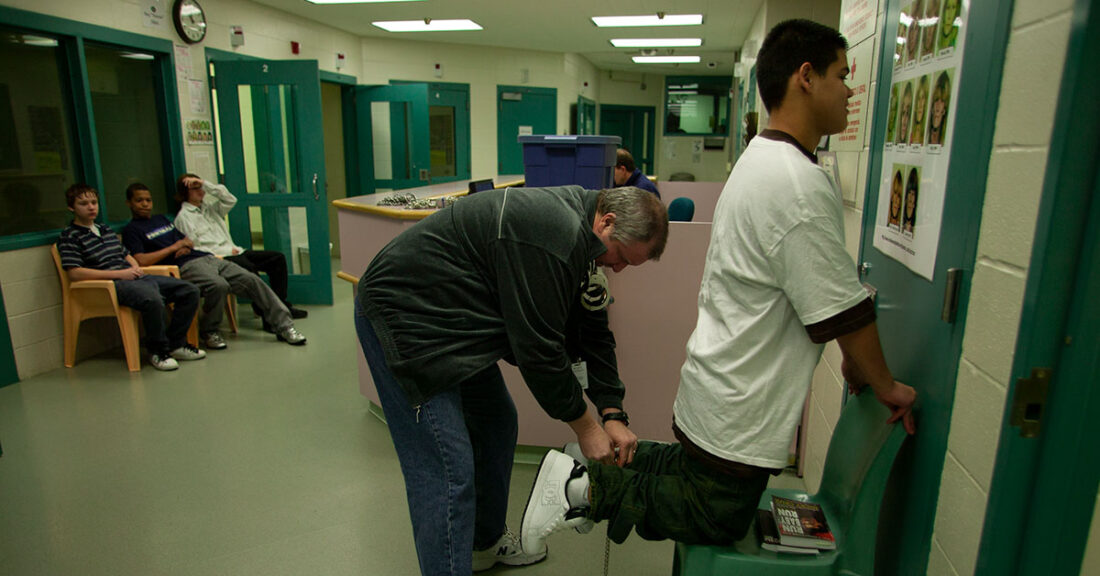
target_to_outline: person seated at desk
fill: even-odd
[[[130,255],[110,228],[95,222],[99,210],[98,191],[85,184],[75,184],[66,190],[67,208],[74,213],[74,218],[70,225],[62,231],[57,246],[63,268],[71,281],[94,280],[113,280],[118,303],[140,312],[145,334],[145,345],[151,355],[150,362],[157,370],[168,371],[178,369],[178,360],[199,360],[205,358],[206,353],[187,344],[186,335],[199,303],[199,290],[191,283],[171,277],[145,274],[134,257]],[[166,307],[169,303],[175,307],[170,322],[165,326]]]
[[[267,273],[272,289],[291,314],[293,319],[307,318],[308,312],[293,306],[287,299],[288,267],[284,253],[274,251],[245,249],[234,244],[229,234],[225,218],[237,202],[237,198],[223,185],[209,183],[194,174],[186,173],[177,179],[176,200],[182,205],[174,222],[176,229],[193,241],[196,249],[211,253],[237,264],[254,274]],[[262,318],[262,312],[254,302],[253,311]]]
[[[293,345],[305,345],[306,339],[294,326],[290,312],[268,285],[257,275],[232,262],[194,248],[194,242],[176,229],[164,215],[152,215],[153,201],[148,187],[140,183],[133,183],[126,189],[126,199],[133,218],[122,230],[123,242],[141,265],[172,264],[179,266],[182,278],[198,286],[204,299],[202,317],[200,321],[200,336],[207,349],[224,349],[228,346],[218,330],[223,317],[228,293],[246,296],[259,306],[264,322],[272,326],[278,339]]]
[[[621,148],[617,150],[617,161],[614,171],[614,182],[616,187],[633,186],[651,192],[660,198],[660,194],[655,184],[644,175],[641,170],[636,168],[634,160],[630,152]]]

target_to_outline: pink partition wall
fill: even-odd
[[[624,408],[631,414],[631,428],[641,438],[671,441],[672,405],[676,392],[687,339],[694,327],[696,315],[696,300],[711,228],[709,222],[676,223],[671,223],[669,241],[661,260],[608,275],[614,301],[609,310],[610,324],[616,336],[620,374],[628,389]],[[339,214],[342,252],[341,270],[358,278],[376,252],[395,235],[416,221],[402,221],[373,214],[341,209]],[[519,413],[519,444],[539,446],[558,446],[576,439],[568,426],[547,416],[537,404],[516,368],[501,362],[502,371]],[[377,405],[378,397],[361,351],[358,352],[361,393]]]
[[[659,186],[662,200],[666,205],[676,198],[685,197],[692,199],[695,203],[694,222],[713,222],[716,204],[725,182],[691,182],[671,181],[669,182],[660,182]]]

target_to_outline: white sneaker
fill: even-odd
[[[167,355],[162,356],[157,354],[152,354],[150,358],[150,363],[155,369],[163,371],[170,371],[178,369],[179,366],[176,360]]]
[[[170,352],[172,358],[179,361],[190,361],[202,359],[206,357],[206,352],[186,344]]]
[[[577,442],[571,442],[564,445],[562,450],[564,453],[583,465],[587,466],[589,461],[584,455],[582,450]],[[575,526],[575,530],[581,534],[587,534],[594,528],[595,522],[587,517],[584,522]]]
[[[220,334],[221,333],[215,331],[206,334],[202,336],[203,344],[207,349],[217,350],[227,349],[227,344],[224,339]]]
[[[498,563],[511,566],[523,566],[533,564],[543,560],[546,556],[545,548],[541,553],[533,555],[526,554],[522,549],[519,540],[511,531],[507,529],[494,545],[485,550],[473,550],[473,571],[477,572],[489,569]]]
[[[292,345],[304,345],[306,342],[306,337],[299,332],[293,325],[277,332],[277,339],[288,343]]]
[[[572,481],[580,481],[587,485],[588,477],[585,467],[566,454],[551,449],[543,458],[522,520],[521,543],[524,552],[529,555],[545,554],[546,548],[545,540],[551,533],[579,526],[587,520],[585,514],[588,510],[588,506],[579,506],[571,507],[566,494],[566,484]]]

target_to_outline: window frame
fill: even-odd
[[[73,132],[72,163],[83,176],[83,181],[101,191],[100,200],[104,202],[102,169],[99,163],[99,153],[84,48],[85,41],[120,49],[144,52],[156,56],[154,71],[154,91],[157,104],[159,127],[162,139],[162,157],[165,168],[164,197],[156,200],[167,207],[175,185],[175,176],[186,171],[178,93],[175,74],[174,45],[172,41],[7,7],[0,6],[0,25],[32,34],[42,34],[57,38],[62,57],[59,68],[71,92],[65,113],[69,115]],[[62,228],[0,236],[0,253],[55,243]],[[108,210],[103,208],[98,221],[116,228],[126,221],[105,221]]]

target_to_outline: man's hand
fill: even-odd
[[[179,258],[188,254],[191,253],[191,248],[187,247],[178,249],[174,253],[174,258]]]
[[[194,248],[194,242],[190,238],[184,237],[173,244],[177,250],[183,248],[187,248],[189,249]]]
[[[188,177],[184,181],[185,186],[190,189],[194,189],[201,188],[204,182],[201,178],[195,177]]]
[[[615,464],[620,467],[626,466],[632,462],[637,448],[638,437],[625,425],[621,421],[611,420],[604,425],[604,431],[610,438],[615,455]]]
[[[583,454],[587,459],[610,465],[615,463],[615,455],[611,437],[595,421],[590,414],[585,413],[582,417],[568,423],[575,433]]]
[[[908,434],[915,434],[915,424],[912,409],[917,397],[916,391],[911,387],[894,380],[892,386],[880,388],[873,388],[877,399],[885,406],[890,409],[892,415],[887,422],[896,422],[900,419]]]

